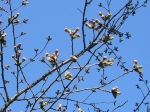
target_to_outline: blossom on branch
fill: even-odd
[[[65,78],[69,80],[72,80],[72,74],[70,72],[66,71],[65,74]]]
[[[116,85],[113,89],[112,87],[112,90],[111,90],[114,97],[115,99],[119,93],[120,96],[121,92],[118,91],[118,87]]]
[[[85,112],[80,108],[78,108],[78,112]]]
[[[112,38],[109,34],[105,34],[103,38],[100,39],[100,42],[104,42],[105,43],[110,40],[113,40],[113,36]]]
[[[142,72],[141,68],[143,68],[143,66],[141,65],[138,66],[137,63],[139,62],[136,60],[133,61],[134,63],[133,67],[134,71],[139,72],[137,73],[142,74]]]
[[[4,32],[1,34],[0,35],[0,43],[1,41],[3,45],[6,45],[6,40],[3,38],[5,38],[7,34]],[[0,31],[0,33],[1,33],[1,32]]]
[[[108,59],[110,60],[105,61],[107,58],[107,56],[104,56],[102,60],[99,62],[99,66],[102,68],[106,67],[107,66],[112,66],[114,61],[114,58]]]
[[[64,31],[68,33],[72,38],[73,39],[78,38],[76,37],[80,37],[80,34],[76,32],[80,31],[79,30],[79,27],[76,28],[76,29],[72,31],[71,29],[65,28]]]
[[[57,110],[60,111],[62,110],[62,104],[59,104]]]
[[[102,22],[100,20],[96,19],[94,21],[94,18],[91,22],[91,26],[90,24],[86,22],[85,24],[88,28],[97,30],[101,28],[102,26]],[[95,24],[98,23],[98,25]]]
[[[53,66],[55,62],[56,62],[59,55],[58,53],[58,49],[56,49],[54,54],[52,55],[47,52],[45,55],[46,55],[48,61],[49,61]]]
[[[99,12],[100,17],[105,21],[109,19],[112,15],[111,13],[106,13],[108,14],[104,15],[103,12]]]

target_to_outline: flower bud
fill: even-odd
[[[80,34],[78,33],[75,35],[78,37],[80,37]]]
[[[88,28],[92,29],[92,26],[90,24],[86,23],[85,24]]]
[[[72,74],[69,73],[71,72],[66,71],[65,76],[66,79],[71,80],[72,80]]]
[[[47,51],[45,55],[46,56],[47,56],[48,58],[49,54]]]
[[[95,22],[96,22],[100,25],[102,25],[102,22],[100,20],[96,19],[95,18]]]
[[[12,57],[13,58],[17,57],[13,54]]]
[[[21,47],[21,43],[19,43],[17,47]]]
[[[57,110],[60,111],[62,110],[62,104],[59,104]]]
[[[64,31],[70,33],[72,32],[70,29],[66,28],[65,27]]]
[[[22,62],[26,61],[26,58],[24,56],[22,59]]]
[[[136,63],[139,61],[135,60],[133,61]]]
[[[107,56],[104,56],[103,59],[107,59]]]
[[[68,28],[66,28],[63,30],[67,32]]]
[[[14,19],[18,18],[19,14],[18,12],[14,17]]]
[[[106,20],[110,18],[111,17],[111,13],[107,13],[105,17],[106,19]]]
[[[79,31],[79,27],[77,27],[76,30]]]
[[[92,20],[92,24],[95,24],[95,20]]]
[[[18,50],[17,55],[19,58],[22,52],[21,50]]]
[[[101,12],[99,12],[99,14],[104,21],[106,20],[105,15]]]
[[[0,40],[4,40],[4,38],[5,38],[7,34],[5,33],[3,33],[0,38]]]
[[[23,0],[22,3],[22,5],[25,5],[29,3],[27,0]]]
[[[71,56],[71,60],[74,62],[78,61],[77,60],[77,57],[75,56]]]
[[[56,48],[55,53],[58,53],[58,49],[57,50]]]
[[[17,46],[14,46],[14,51],[17,52]]]

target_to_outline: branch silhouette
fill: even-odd
[[[75,18],[73,21],[76,25],[74,31],[70,28],[75,27],[69,24],[65,24],[64,33],[68,33],[67,38],[69,38],[70,43],[67,44],[68,40],[63,39],[63,42],[57,42],[65,46],[70,45],[70,48],[62,50],[57,49],[54,51],[53,46],[57,48],[58,44],[54,44],[57,37],[47,36],[44,46],[38,45],[42,49],[34,48],[34,54],[28,61],[24,55],[28,54],[31,57],[31,52],[23,50],[27,47],[33,46],[22,40],[22,36],[26,36],[27,33],[23,31],[19,32],[20,28],[22,30],[25,23],[28,27],[28,19],[24,17],[23,13],[20,11],[25,7],[26,9],[29,4],[28,0],[22,0],[21,4],[10,0],[1,0],[2,6],[0,6],[1,15],[0,18],[0,61],[1,65],[0,92],[1,105],[0,112],[6,112],[19,111],[17,108],[18,104],[24,107],[21,112],[41,111],[46,112],[51,111],[66,112],[70,111],[74,112],[78,111],[79,112],[108,112],[111,110],[114,112],[120,109],[124,110],[123,107],[129,103],[130,99],[121,100],[117,97],[123,96],[126,98],[122,92],[124,88],[128,89],[129,87],[118,87],[119,83],[116,81],[123,80],[127,82],[125,75],[135,73],[142,84],[136,84],[136,88],[140,90],[141,93],[140,100],[137,101],[133,111],[141,111],[144,105],[149,112],[149,102],[146,102],[150,93],[148,82],[145,78],[142,70],[143,66],[138,64],[138,60],[133,60],[133,67],[127,67],[126,63],[132,64],[129,60],[124,61],[120,55],[121,50],[119,46],[125,41],[131,38],[129,31],[124,32],[120,29],[126,25],[126,20],[135,15],[138,10],[143,7],[146,7],[148,0],[142,0],[142,2],[129,0],[118,10],[113,14],[112,6],[114,1],[110,0],[106,0],[96,4],[98,6],[92,6],[96,2],[92,0],[85,0],[83,4],[82,8],[76,7],[77,12],[79,13],[81,22],[79,25]],[[32,69],[39,66],[43,74],[33,71]],[[91,7],[98,7],[101,12],[96,12],[95,10],[89,11]],[[119,74],[115,71],[121,71],[119,76],[107,74],[109,73]],[[59,30],[62,27],[57,27],[58,29],[54,26],[53,30],[57,30],[57,33],[63,29]],[[7,52],[14,53],[10,56],[7,56],[3,53]],[[103,99],[99,98],[98,93],[102,97],[106,97],[106,101],[102,101]],[[38,78],[30,75],[34,73],[38,74]],[[44,32],[46,28],[41,31],[36,33],[41,34]],[[92,15],[97,13],[98,19]],[[45,15],[41,15],[36,18],[41,18]],[[5,64],[9,62],[14,63],[15,64]],[[118,84],[118,85],[114,87],[113,83]],[[25,18],[20,22],[21,17]],[[31,74],[26,74],[29,70]],[[112,102],[112,99],[108,97],[110,96],[114,99]],[[103,105],[108,105],[104,109]],[[66,55],[65,59],[60,60]],[[88,16],[89,12],[93,14]],[[28,41],[30,37],[26,37]],[[21,43],[25,43],[24,47]],[[49,43],[51,43],[51,47],[49,47]],[[44,51],[48,49],[48,53]],[[33,78],[29,79],[29,75]],[[33,42],[38,42],[38,39]],[[118,38],[119,44],[116,41]],[[119,103],[116,107],[116,102]],[[9,73],[13,74],[11,77]],[[53,54],[51,50],[55,52]],[[96,99],[92,97],[98,97]],[[15,105],[16,108],[12,107]],[[13,71],[9,71],[13,69]],[[96,84],[96,86],[92,85]]]

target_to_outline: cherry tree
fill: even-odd
[[[99,1],[90,0],[78,1],[59,1],[59,5],[63,7],[62,11],[60,7],[41,13],[42,8],[38,9],[37,4],[42,7],[48,3],[48,1],[30,1],[24,0],[20,1],[4,0],[0,0],[0,42],[1,46],[0,55],[1,70],[0,87],[0,112],[14,112],[12,111],[29,112],[35,111],[44,112],[52,111],[61,112],[108,112],[123,111],[129,109],[134,112],[139,111],[150,111],[148,98],[150,92],[148,82],[143,73],[142,68],[142,63],[135,57],[132,61],[124,60],[124,55],[120,50],[125,50],[121,47],[126,41],[130,41],[131,35],[127,28],[123,29],[121,28],[127,25],[125,24],[130,17],[136,19],[136,12],[146,6],[149,0],[135,1],[131,0],[121,1],[115,1],[111,0]],[[137,82],[131,82],[133,77],[138,80],[138,84],[134,84]],[[29,15],[35,17],[35,21],[31,18],[25,17]],[[134,94],[140,97],[138,98],[134,98]],[[42,23],[46,27],[40,27]],[[50,27],[49,31],[47,27],[48,23]],[[126,42],[124,46],[130,46]],[[55,4],[54,0],[50,3]],[[49,12],[54,12],[56,13],[49,14]],[[50,34],[44,33],[50,31]],[[47,18],[52,20],[48,21],[47,22]],[[45,8],[49,9],[52,7],[47,7]],[[25,29],[29,32],[23,31]],[[28,5],[30,9],[28,11]]]

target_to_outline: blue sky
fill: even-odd
[[[71,55],[71,40],[69,35],[65,31],[64,33],[64,28],[74,29],[78,26],[80,28],[79,32],[81,36],[80,38],[74,40],[75,50],[75,54],[76,54],[83,49],[82,39],[82,33],[81,29],[82,25],[82,14],[77,8],[83,11],[84,1],[78,0],[69,0],[61,1],[50,0],[45,0],[41,2],[35,1],[29,1],[29,4],[18,9],[12,14],[20,13],[19,19],[21,22],[24,18],[28,18],[29,20],[27,24],[20,24],[15,27],[15,32],[16,36],[20,35],[20,31],[24,31],[28,34],[18,38],[16,43],[22,43],[22,47],[23,49],[21,57],[26,57],[27,59],[23,65],[30,61],[28,60],[35,55],[34,49],[38,47],[39,51],[43,48],[46,42],[46,38],[49,34],[52,38],[45,50],[36,58],[34,63],[30,63],[28,66],[23,69],[25,75],[27,79],[30,84],[36,80],[49,70],[48,66],[40,62],[41,57],[45,56],[45,52],[54,53],[55,49],[59,49],[59,60],[63,60],[68,59]],[[129,40],[124,37],[124,41],[121,43],[119,43],[119,37],[115,36],[114,37],[112,49],[115,45],[119,47],[119,51],[116,55],[124,57],[121,60],[126,62],[125,66],[130,69],[132,69],[134,59],[138,60],[138,64],[143,65],[142,72],[143,70],[144,78],[145,79],[149,80],[149,58],[148,54],[150,45],[149,44],[149,26],[150,14],[149,16],[150,5],[148,4],[146,8],[141,8],[137,10],[135,16],[130,16],[120,30],[120,31],[124,33],[129,31],[132,36]],[[91,95],[87,102],[112,102],[117,101],[116,105],[119,105],[123,103],[127,100],[129,101],[123,107],[116,110],[116,112],[125,111],[129,112],[135,109],[135,102],[141,102],[142,98],[142,93],[134,86],[138,83],[142,88],[145,94],[148,92],[145,86],[142,82],[139,82],[139,78],[138,73],[134,72],[121,78],[107,86],[102,89],[111,90],[112,86],[113,87],[117,85],[122,94],[115,99],[113,97],[110,93],[99,91]],[[11,97],[16,94],[16,83],[14,76],[9,72],[16,71],[16,66],[14,66],[14,61],[11,57],[14,52],[13,47],[13,43],[12,28],[10,25],[9,28],[4,31],[7,33],[7,48],[4,48],[4,65],[11,64],[12,66],[9,70],[5,72],[5,78],[11,82],[7,85],[9,90],[10,96]],[[99,80],[103,71],[97,72],[97,66],[90,68],[90,74],[86,75],[84,82],[79,83],[78,89],[96,87],[100,86]],[[100,19],[100,16],[97,14],[101,11],[107,13],[104,9],[98,6],[98,1],[94,0],[87,8],[85,16],[88,20],[95,19]],[[106,82],[110,81],[114,78],[124,73],[125,72],[115,65],[118,63],[116,61],[113,66],[105,68],[105,73],[108,78]],[[110,7],[112,15],[116,13],[126,2],[127,0],[122,1],[116,0],[112,2],[111,7]],[[84,91],[86,92],[77,93],[70,95],[69,99],[70,98],[82,101],[92,92],[90,91]],[[17,112],[21,110],[25,110],[25,106],[26,102],[21,103],[17,102],[8,107],[13,109],[13,111]],[[56,90],[61,89],[61,83],[58,83],[51,88],[46,95],[53,97]],[[116,107],[112,103],[108,104],[104,104],[102,103],[97,106],[103,110],[107,110],[108,108],[112,111]],[[88,46],[88,40],[92,40],[93,36],[92,30],[85,27],[85,31],[87,43]],[[1,12],[2,16],[0,18],[4,22],[1,28],[4,28],[8,24],[7,21],[8,16],[5,12]],[[86,64],[85,63],[90,55],[89,53],[84,53],[86,54],[77,60],[82,64]],[[15,3],[13,0],[12,3],[13,9],[21,4],[21,0],[15,0]],[[74,103],[70,103],[67,112],[77,110],[74,105]],[[88,108],[92,112],[93,110],[90,106],[80,105],[82,109],[86,112],[88,112]],[[45,89],[55,77],[57,73],[55,71],[54,75],[49,78],[47,83]],[[60,100],[54,105],[55,109],[59,103],[65,104],[65,101]],[[39,87],[44,83],[40,83],[37,87],[33,88],[34,91],[39,91]],[[0,6],[2,6],[9,11],[9,7],[0,2]],[[145,112],[146,107],[142,105],[140,111]],[[78,70],[69,70],[72,74],[76,74]],[[98,63],[94,58],[89,64]],[[98,52],[103,52],[106,46],[103,46]],[[20,86],[20,90],[27,86],[26,84]],[[113,59],[114,55],[109,56],[108,54],[104,54]],[[76,79],[70,87],[77,83]],[[73,63],[72,67],[76,67],[78,65]],[[0,101],[0,107],[4,104]],[[84,72],[81,72],[80,75],[84,75]],[[148,97],[145,102],[150,100]],[[66,66],[60,70],[63,71]],[[70,81],[66,81],[64,83],[66,84]],[[39,104],[37,103],[36,107],[38,108]],[[107,5],[104,1],[103,5]],[[29,98],[32,95],[28,94]],[[36,112],[42,112],[40,110]],[[142,1],[139,3],[143,3],[143,0]],[[0,81],[0,85],[2,84]],[[1,88],[0,92],[2,92]]]

